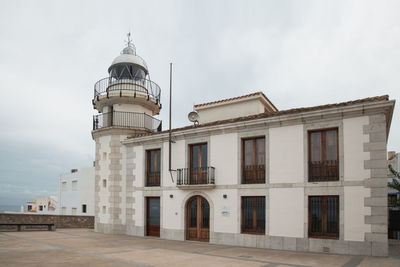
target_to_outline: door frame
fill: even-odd
[[[185,209],[185,240],[198,241],[205,242],[209,242],[210,236],[211,220],[212,222],[211,217],[212,211],[210,203],[204,196],[198,194],[190,197],[186,200]],[[189,238],[189,234],[190,228],[189,230],[190,218],[190,205],[195,198],[197,202],[196,222],[197,236],[197,238]],[[203,209],[202,208],[202,200],[204,200],[207,202],[208,206],[209,215],[208,216],[208,228],[204,228],[201,227],[202,223],[203,214],[202,213]],[[207,238],[201,238],[201,234],[202,229],[204,229],[203,231],[206,231],[205,229],[208,229],[207,232]]]
[[[149,196],[144,198],[146,198],[145,204],[146,206],[145,212],[146,210],[146,215],[145,219],[146,221],[146,226],[145,235],[147,236],[160,237],[161,218],[161,198],[158,196]],[[154,235],[150,234],[149,223],[149,214],[150,216],[149,207],[150,206],[149,203],[150,199],[158,199],[159,201],[159,213],[160,211],[159,217],[160,223],[158,231],[158,235]]]

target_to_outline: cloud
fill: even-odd
[[[241,95],[262,90],[279,109],[285,109],[346,101],[371,96],[389,94],[393,100],[400,98],[400,19],[398,13],[400,2],[393,1],[254,1],[250,4],[239,1],[115,1],[112,5],[107,1],[43,1],[39,2],[14,1],[0,3],[0,31],[2,38],[0,49],[1,96],[0,115],[1,128],[0,135],[0,184],[14,186],[15,196],[17,188],[25,188],[37,193],[41,190],[55,191],[58,174],[73,168],[91,166],[94,156],[94,143],[91,138],[92,115],[96,113],[91,104],[94,83],[107,75],[109,65],[122,49],[126,33],[130,28],[139,55],[145,59],[149,67],[151,79],[161,86],[163,108],[159,117],[166,129],[168,122],[169,63],[173,61],[173,127],[188,125],[187,115],[195,104]],[[394,138],[400,135],[399,115],[396,107],[387,149],[400,151],[400,140]],[[7,193],[2,190],[0,197]]]

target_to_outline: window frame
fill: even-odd
[[[339,127],[328,127],[330,128],[325,128],[308,130],[307,135],[308,145],[307,143],[308,149],[308,165],[307,163],[308,171],[308,182],[324,182],[339,181],[340,174],[339,161]],[[312,133],[320,132],[321,134],[321,151],[320,149],[321,157],[321,162],[327,161],[326,160],[326,132],[331,131],[336,129],[336,167],[335,165],[337,176],[333,179],[325,176],[321,176],[317,178],[313,177],[311,174],[312,170],[311,165],[312,150],[311,143],[311,137]],[[323,172],[327,173],[326,172],[326,166],[323,167]]]
[[[244,234],[265,235],[266,225],[266,214],[267,216],[266,209],[266,196],[241,196],[241,219],[240,230],[242,234]],[[253,212],[253,219],[252,217],[253,223],[253,228],[249,230],[244,228],[245,224],[245,212],[244,199],[250,199],[252,198],[253,200],[253,208],[252,206]],[[254,203],[257,203],[256,199],[264,199],[264,208],[263,206],[264,214],[264,222],[263,229],[257,229],[257,205],[254,205]]]
[[[261,135],[259,136],[255,136],[242,138],[241,141],[241,146],[242,150],[241,157],[242,155],[241,166],[241,184],[265,184],[266,182],[266,147],[265,149],[266,143],[266,137],[265,135]],[[252,140],[252,157],[253,165],[251,166],[257,166],[257,139],[264,139],[264,163],[263,165],[264,167],[262,172],[264,177],[262,180],[261,178],[259,183],[256,178],[250,179],[256,182],[252,182],[246,181],[244,173],[245,163],[246,159],[245,154],[245,142],[249,140]],[[252,170],[254,176],[257,177],[257,169]]]
[[[157,187],[161,186],[161,166],[162,162],[161,155],[161,148],[153,148],[155,149],[150,149],[146,150],[146,167],[145,171],[146,173],[145,178],[146,176],[145,185],[147,187]],[[151,159],[151,153],[153,152],[157,152],[153,154],[155,155],[153,162],[155,164],[153,165],[154,169],[159,169],[159,171],[154,172],[150,172],[151,168],[151,163],[150,165]],[[158,183],[154,181],[154,184],[150,183],[149,182],[149,174],[155,174],[155,179],[158,179]],[[158,160],[158,156],[160,158],[159,163],[160,166],[157,165]],[[158,173],[158,178],[157,176]]]
[[[208,154],[209,150],[208,146],[208,142],[202,142],[198,143],[195,143],[189,144],[189,156],[188,169],[189,177],[190,184],[207,184],[208,182],[209,155]],[[193,148],[197,146],[198,147],[197,158],[197,164],[198,166],[196,171],[193,167]],[[205,145],[206,147],[206,166],[203,166],[203,151],[202,147]]]
[[[340,236],[340,196],[338,195],[309,195],[308,198],[308,237],[310,238],[329,239],[333,239],[338,240]],[[312,226],[311,209],[311,198],[313,198],[314,197],[318,197],[322,198],[322,209],[321,207],[322,213],[322,232],[318,233],[312,233],[311,230]],[[336,212],[337,222],[337,233],[327,233],[327,199],[330,198],[336,198],[337,200],[337,208]]]

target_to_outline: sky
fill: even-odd
[[[163,108],[158,118],[162,120],[165,128],[168,124],[169,94],[169,63],[173,62],[172,124],[174,128],[190,124],[186,116],[196,104],[262,91],[280,110],[334,103],[387,94],[393,99],[400,99],[400,1],[284,1],[223,1],[217,0],[147,1],[55,1],[14,1],[0,1],[0,128],[0,205],[20,205],[38,196],[56,194],[59,174],[68,172],[72,169],[92,166],[94,158],[94,143],[91,137],[92,117],[96,113],[91,104],[95,82],[108,76],[107,70],[113,60],[125,46],[126,34],[130,31],[138,55],[144,58],[149,68],[150,78],[161,87],[161,101]],[[388,150],[400,151],[400,138],[399,109],[396,105],[388,142]]]

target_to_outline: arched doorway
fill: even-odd
[[[186,240],[193,240],[207,242],[209,241],[209,231],[210,211],[210,207],[208,201],[203,197],[198,195],[192,197],[187,201],[186,208]]]

